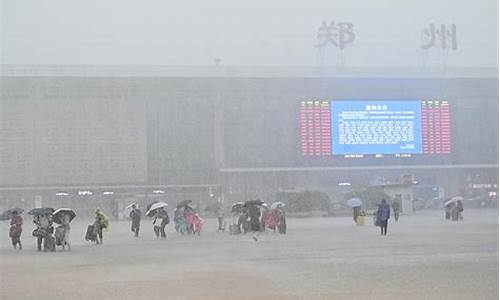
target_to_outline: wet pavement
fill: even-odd
[[[140,238],[134,238],[128,222],[112,222],[110,231],[104,235],[104,245],[98,246],[84,241],[85,226],[92,220],[75,219],[71,233],[73,248],[71,252],[40,253],[36,251],[36,239],[30,235],[33,227],[27,214],[22,239],[24,250],[12,251],[8,238],[8,222],[0,223],[0,299],[255,299],[477,299],[498,299],[498,210],[465,210],[463,222],[444,221],[443,211],[419,211],[415,216],[402,216],[397,224],[390,220],[387,236],[380,236],[379,231],[368,218],[366,226],[356,226],[349,217],[288,219],[288,235],[270,233],[260,234],[256,243],[250,235],[232,236],[226,233],[216,233],[215,219],[208,219],[202,236],[179,236],[174,233],[172,224],[168,225],[168,240],[155,240],[150,219],[142,220]]]

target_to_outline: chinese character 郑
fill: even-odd
[[[317,38],[319,43],[314,46],[318,48],[324,47],[331,43],[335,47],[339,47],[340,49],[344,49],[346,45],[351,43],[355,40],[355,35],[353,31],[353,23],[341,22],[336,25],[332,20],[328,26],[326,21],[323,21],[322,24],[318,30]]]

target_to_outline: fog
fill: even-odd
[[[317,66],[318,54],[315,48],[317,31],[323,21],[348,22],[353,23],[357,37],[355,45],[346,51],[346,59],[351,67],[409,67],[418,65],[420,31],[432,23],[457,25],[459,50],[448,59],[450,66],[467,66],[496,68],[498,64],[498,1],[488,0],[477,2],[463,0],[429,1],[402,1],[388,0],[367,2],[362,0],[348,1],[262,1],[239,3],[232,1],[192,1],[173,4],[162,1],[147,1],[138,8],[137,1],[80,1],[76,3],[59,0],[53,1],[3,0],[2,28],[3,64],[88,64],[111,65],[168,65],[211,66],[215,58],[220,58],[224,66]]]
[[[91,299],[272,299],[498,299],[498,161],[499,157],[498,0],[381,1],[183,1],[123,1],[0,0],[0,275],[0,299]],[[51,211],[60,207],[77,215],[53,234],[37,215],[64,221]],[[72,249],[50,246],[53,235]],[[104,228],[104,238],[88,238]],[[130,214],[133,202],[141,211]]]

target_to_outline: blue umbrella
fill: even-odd
[[[272,203],[271,208],[272,209],[281,208],[286,206],[284,202],[279,201],[277,202]]]
[[[42,207],[40,208],[35,208],[29,211],[28,214],[31,215],[37,216],[38,215],[50,215],[55,211],[53,208],[47,207]]]
[[[351,207],[358,207],[362,206],[362,201],[358,198],[352,198],[347,201],[347,205]]]
[[[4,221],[5,220],[9,220],[11,219],[14,212],[17,212],[17,214],[22,214],[24,211],[24,209],[17,207],[16,208],[12,208],[3,212],[0,216],[0,220]]]

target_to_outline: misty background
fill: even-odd
[[[138,10],[136,1],[50,1],[2,0],[1,45],[2,78],[0,189],[2,199],[11,202],[22,200],[34,205],[41,199],[59,201],[55,194],[62,191],[74,194],[83,189],[97,189],[96,195],[113,188],[129,195],[148,195],[156,188],[186,187],[174,197],[195,193],[198,199],[233,201],[255,197],[274,199],[282,191],[323,190],[336,197],[332,191],[342,181],[365,187],[376,182],[397,182],[403,174],[412,174],[421,185],[438,190],[431,198],[451,197],[462,193],[471,184],[497,184],[498,177],[498,1],[442,1],[255,1],[240,3],[229,1],[194,1],[171,4],[163,1],[144,1]],[[450,155],[422,155],[406,159],[395,158],[350,160],[339,156],[313,158],[301,155],[298,111],[300,100],[371,99],[448,100],[451,112],[452,151]],[[321,22],[352,22],[355,40],[342,51],[332,46],[316,48]],[[437,36],[435,47],[423,51],[423,31],[431,25],[456,26],[457,49],[440,49]]]
[[[456,24],[459,50],[450,55],[448,62],[449,66],[463,67],[498,68],[498,1],[486,0],[477,2],[464,0],[412,1],[383,0],[379,1],[328,1],[324,0],[302,1],[246,1],[242,3],[231,1],[194,1],[173,3],[162,1],[143,1],[138,9],[136,1],[111,0],[107,1],[17,0],[2,0],[2,64],[48,64],[65,65],[69,64],[202,66],[213,65],[213,59],[220,58],[223,65],[232,66],[318,66],[318,54],[313,45],[317,43],[316,35],[322,21],[353,22],[356,35],[355,43],[346,54],[346,64],[355,67],[414,67],[418,65],[419,46],[421,31],[431,23],[442,24]]]

